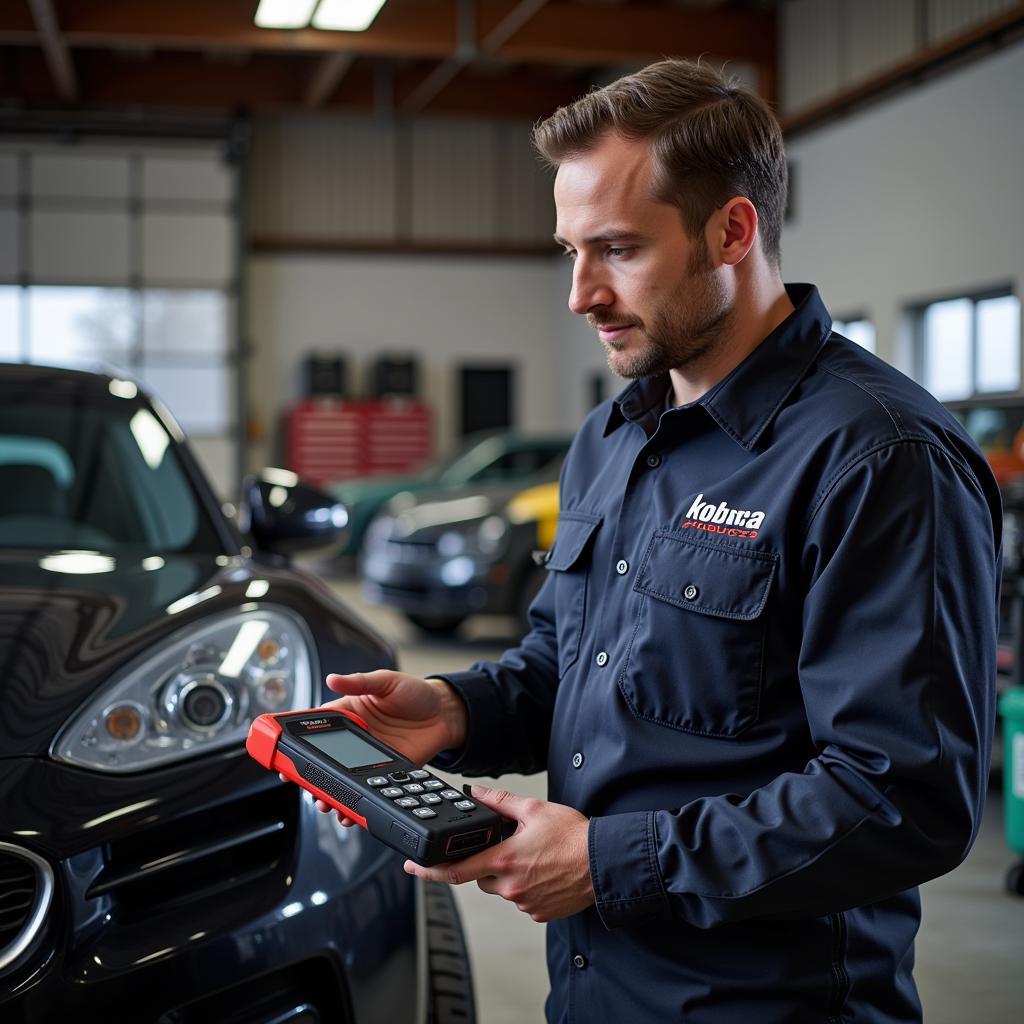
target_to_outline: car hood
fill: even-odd
[[[344,504],[351,506],[366,501],[376,501],[383,500],[400,491],[418,491],[437,484],[436,478],[427,476],[382,476],[363,480],[354,480],[334,485],[329,488],[330,493]]]
[[[244,559],[213,555],[116,559],[85,552],[51,554],[6,552],[0,553],[0,695],[4,709],[0,719],[0,758],[46,753],[56,732],[83,701],[137,654],[195,619],[242,604],[254,571]]]
[[[434,539],[446,530],[461,523],[491,515],[502,515],[509,500],[524,490],[524,484],[520,481],[499,483],[461,488],[457,490],[429,490],[416,495],[415,501],[410,500],[396,507],[394,503],[388,506],[387,514],[404,520],[407,538],[423,542]]]

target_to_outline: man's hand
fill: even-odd
[[[378,670],[369,673],[331,674],[326,677],[327,686],[335,692],[345,695],[341,699],[323,704],[325,708],[344,709],[359,715],[367,724],[372,734],[418,764],[427,763],[442,750],[460,748],[465,742],[467,714],[464,703],[448,683],[437,679],[425,680],[408,674],[387,670]],[[350,826],[355,822],[337,811],[340,824]],[[324,813],[333,809],[318,799],[315,806]]]
[[[545,922],[565,917],[586,909],[595,899],[589,869],[587,837],[589,820],[569,806],[519,796],[475,784],[472,788],[473,799],[503,816],[518,822],[518,828],[512,837],[469,858],[430,868],[406,860],[405,871],[421,878],[457,884],[475,880],[480,889],[510,901],[535,921]]]

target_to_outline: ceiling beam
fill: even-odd
[[[310,30],[285,31],[258,29],[252,22],[252,3],[247,0],[177,0],[173,3],[141,3],[136,0],[79,0],[63,8],[62,36],[71,47],[306,53],[330,53],[342,48],[354,54],[443,60],[455,55],[458,44],[458,0],[388,0],[370,29],[356,34]],[[771,11],[677,8],[647,4],[610,6],[570,2],[540,6],[494,52],[497,57],[514,62],[560,63],[570,65],[639,63],[669,54],[694,57],[701,55],[760,64],[775,60],[775,16]],[[13,4],[0,5],[0,44],[37,45],[39,41]],[[510,17],[523,18],[529,9],[524,0],[507,0],[481,6],[480,32],[485,40]]]
[[[599,64],[639,63],[665,56],[694,57],[702,55],[757,64],[774,63],[776,57],[775,14],[768,12],[642,6],[612,7],[571,3],[545,6],[495,51],[497,56],[516,62]]]
[[[493,54],[517,32],[546,4],[549,0],[521,0],[491,29],[486,33],[481,41],[480,47],[483,52]]]
[[[144,59],[86,51],[76,58],[82,102],[109,110],[152,111],[155,117],[164,113],[219,114],[243,110],[276,113],[305,109],[302,103],[310,85],[305,62],[257,55],[244,62],[217,62],[201,54],[158,53]],[[587,86],[576,78],[517,68],[504,75],[487,75],[467,68],[426,107],[430,115],[534,121],[580,95]],[[424,69],[417,66],[394,73],[365,61],[356,61],[335,90],[316,110],[323,113],[388,114],[424,80]],[[0,109],[54,109],[62,105],[39,49],[20,49],[7,55],[7,73],[0,77]]]
[[[67,45],[63,40],[51,0],[29,0],[29,4],[47,64],[56,84],[58,93],[65,102],[75,102],[78,97],[78,88],[74,66]]]
[[[354,62],[356,57],[350,52],[341,51],[321,58],[311,78],[303,99],[304,106],[311,108],[319,107],[334,93]]]
[[[410,116],[416,115],[429,103],[478,55],[477,40],[476,6],[475,0],[458,0],[457,17],[457,44],[455,54],[443,61],[428,74],[405,98],[399,106],[400,113]]]
[[[401,56],[442,58],[451,54],[456,46],[455,19],[456,0],[392,0],[384,5],[373,24],[365,32],[344,32],[313,30],[270,30],[257,27],[253,22],[254,0],[176,0],[172,3],[140,2],[136,0],[78,0],[63,7],[63,37],[73,47],[153,49],[223,52],[236,51],[266,53],[332,53],[341,48],[359,55]],[[0,4],[0,44],[36,45],[38,41],[15,4]]]

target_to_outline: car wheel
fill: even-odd
[[[448,616],[406,612],[406,617],[410,623],[420,630],[431,635],[444,636],[454,633],[466,618],[465,616],[453,615]]]
[[[1024,860],[1020,860],[1008,870],[1005,881],[1007,891],[1018,896],[1024,896]]]
[[[425,903],[429,964],[429,984],[427,1024],[475,1024],[476,1014],[471,972],[465,939],[450,887],[439,882],[425,882],[423,890]]]

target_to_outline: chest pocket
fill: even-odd
[[[722,547],[665,532],[655,533],[637,573],[634,590],[644,595],[619,681],[620,691],[636,717],[691,733],[727,738],[739,735],[757,720],[764,670],[765,610],[777,566],[777,554]]]
[[[562,511],[559,515],[556,537],[545,567],[555,575],[556,620],[558,643],[559,677],[563,676],[578,658],[586,614],[587,585],[591,560],[590,542],[601,524],[603,517],[576,511]]]

